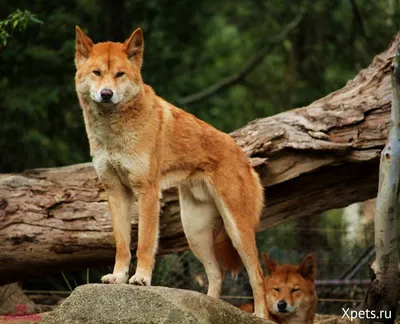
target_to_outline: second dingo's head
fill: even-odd
[[[316,275],[316,265],[311,255],[306,256],[300,265],[277,265],[274,261],[263,254],[263,260],[267,269],[268,274],[265,279],[265,285],[267,306],[270,313],[279,318],[290,318],[295,315],[304,318],[302,313],[315,312],[315,308],[317,300],[314,283]]]
[[[91,101],[100,109],[127,102],[134,98],[139,92],[142,85],[142,80],[140,71],[143,58],[143,35],[140,28],[136,29],[129,38],[124,43],[108,42],[94,44],[92,40],[84,34],[82,30],[77,25],[76,30],[76,46],[75,63],[77,70],[75,78],[78,95],[84,100]]]

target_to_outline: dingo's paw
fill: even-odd
[[[119,272],[121,273],[110,274],[104,275],[101,279],[102,282],[106,284],[123,284],[127,282],[128,278],[128,273],[126,272]]]
[[[137,272],[129,279],[129,283],[134,285],[145,286],[150,286],[151,284],[151,275],[144,275],[143,273],[139,273]]]

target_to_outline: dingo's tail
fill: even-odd
[[[214,241],[214,247],[216,256],[218,261],[223,268],[223,269],[231,271],[232,277],[237,276],[243,264],[241,259],[237,251],[233,246],[232,242],[230,238],[227,234],[225,228],[222,226],[220,230],[216,233]]]

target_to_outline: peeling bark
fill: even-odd
[[[397,36],[389,49],[376,57],[368,68],[363,70],[343,88],[307,106],[270,117],[256,120],[230,134],[246,153],[261,176],[266,195],[266,207],[263,213],[260,230],[287,219],[316,214],[330,209],[343,207],[358,201],[363,201],[376,196],[378,180],[379,156],[387,138],[391,105],[390,70],[398,41]],[[87,163],[60,168],[31,170],[20,174],[0,174],[0,240],[2,244],[0,252],[0,285],[26,277],[73,267],[86,267],[104,264],[112,264],[115,253],[110,219],[106,202],[106,196],[91,164]],[[177,193],[174,189],[163,192],[159,254],[181,251],[188,248],[181,226]],[[132,249],[136,249],[137,225],[132,224]]]

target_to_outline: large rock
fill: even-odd
[[[140,287],[128,285],[115,285],[90,284],[77,287],[73,293],[54,311],[44,314],[44,320],[40,323],[54,324],[59,323],[68,324],[72,323],[103,324],[107,323],[118,324],[152,323],[177,324],[186,324],[209,323],[222,324],[226,323],[233,324],[245,323],[252,324],[273,324],[273,322],[258,318],[251,314],[243,312],[226,302],[212,298],[198,292],[160,287]]]

